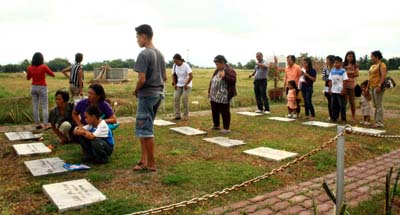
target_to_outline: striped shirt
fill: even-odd
[[[229,103],[228,96],[228,86],[225,80],[222,80],[219,74],[216,74],[212,79],[211,83],[210,94],[210,100],[217,103],[227,104]]]
[[[82,70],[82,65],[80,63],[76,63],[71,66],[70,80],[70,84],[72,84],[77,87],[79,87],[78,73],[81,68]],[[83,83],[84,77],[83,70],[82,73],[82,85]]]

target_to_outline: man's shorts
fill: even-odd
[[[161,103],[162,97],[162,95],[158,95],[154,96],[138,97],[138,106],[136,118],[136,122],[135,135],[140,138],[149,138],[154,137],[153,125],[156,114],[159,107]]]

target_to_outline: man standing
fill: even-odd
[[[257,52],[256,55],[257,62],[255,66],[255,70],[254,71],[249,77],[250,78],[254,76],[254,93],[255,93],[258,110],[257,109],[256,113],[261,113],[270,114],[269,102],[268,99],[266,91],[267,91],[267,84],[268,66],[266,62],[263,58],[263,54],[261,52]]]
[[[61,71],[65,76],[69,78],[71,96],[72,100],[76,97],[83,96],[83,85],[84,75],[81,63],[83,59],[83,54],[78,52],[75,56],[75,62],[72,66],[68,67]],[[70,71],[70,74],[66,73]]]
[[[154,120],[162,99],[164,86],[164,82],[167,81],[164,57],[159,50],[155,48],[152,42],[153,31],[150,25],[143,24],[135,28],[137,35],[136,35],[138,46],[145,49],[138,54],[134,69],[138,74],[138,80],[133,93],[137,98],[138,102],[136,121],[135,135],[140,138],[141,148],[141,159],[134,168],[135,171],[143,170],[156,171],[154,156],[154,149],[155,143],[154,139],[153,126]]]

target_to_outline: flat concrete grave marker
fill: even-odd
[[[294,157],[298,155],[297,153],[289,152],[281,150],[274,149],[266,147],[261,147],[257,148],[244,151],[244,153],[261,157],[268,160],[278,161],[285,160],[283,159]]]
[[[175,125],[176,123],[160,119],[156,119],[155,121],[154,119],[154,125],[163,126]]]
[[[270,117],[267,119],[273,120],[287,122],[295,121],[295,119],[282,117]]]
[[[59,173],[68,171],[62,166],[66,163],[58,157],[54,157],[52,158],[41,159],[37,160],[27,161],[24,162],[25,166],[29,169],[33,176],[41,176],[46,175]]]
[[[381,130],[368,128],[358,127],[352,127],[353,130],[359,132],[371,134],[381,134],[386,133],[386,130]]]
[[[245,112],[236,112],[237,114],[249,116],[261,116],[264,114],[252,112],[243,111]]]
[[[106,200],[106,196],[103,194],[85,179],[78,179],[80,180],[75,180],[45,185],[42,186],[44,192],[58,208],[59,212],[63,212],[68,210],[81,208],[88,205]]]
[[[36,143],[18,144],[14,144],[13,147],[18,155],[30,155],[35,154],[50,153],[51,151],[49,148],[42,143],[40,142],[41,143]]]
[[[324,127],[326,128],[333,127],[337,126],[337,124],[324,122],[316,121],[307,121],[309,122],[304,122],[301,124],[315,126],[320,127]]]
[[[22,140],[27,140],[38,139],[43,136],[41,135],[43,134],[33,134],[33,133],[29,131],[26,131],[22,132],[9,132],[5,133],[6,137],[11,141]]]
[[[230,139],[226,137],[213,137],[211,138],[204,138],[203,140],[207,141],[208,142],[214,143],[224,147],[230,147],[242,145],[246,144],[241,140]]]
[[[190,136],[195,135],[207,134],[206,133],[208,132],[203,131],[193,128],[185,126],[183,127],[179,127],[169,128],[172,130],[182,134]]]

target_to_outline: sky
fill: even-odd
[[[347,51],[354,50],[357,57],[368,55],[375,50],[381,50],[385,58],[400,56],[400,14],[393,0],[366,0],[362,1],[340,0],[331,1],[319,0],[280,0],[276,1],[256,0],[112,0],[2,0],[0,10],[0,64],[19,63],[25,59],[30,60],[35,52],[41,52],[47,61],[59,56],[73,62],[75,53],[80,52],[84,54],[84,63],[98,61],[117,59],[135,59],[141,50],[136,43],[136,33],[134,28],[141,24],[150,24],[153,28],[154,34],[153,41],[155,45],[163,54],[166,60],[171,60],[175,53],[180,53],[187,61],[200,66],[213,66],[213,58],[219,54],[225,55],[228,61],[235,64],[239,62],[244,64],[255,57],[255,53],[259,51],[266,56],[307,53],[313,56],[324,57],[330,54],[344,56]]]

